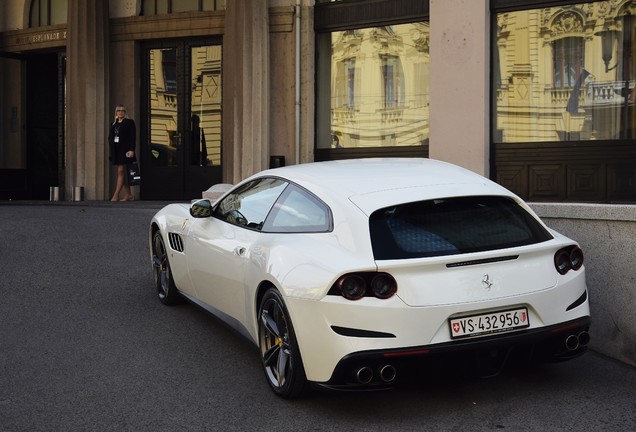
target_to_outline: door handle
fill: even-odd
[[[244,256],[246,250],[244,247],[238,246],[240,247],[236,247],[234,250],[235,255],[240,256]]]

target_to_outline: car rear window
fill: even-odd
[[[532,244],[549,240],[553,237],[542,225],[512,199],[498,196],[480,196],[476,197],[460,197],[413,202],[389,207],[375,211],[370,218],[370,226],[371,238],[375,259],[381,260],[439,256],[501,249]]]

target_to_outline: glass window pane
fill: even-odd
[[[4,80],[0,80],[0,113],[3,113],[4,123],[0,130],[0,169],[26,169],[26,141],[24,125],[24,114],[23,101],[21,92],[22,88],[22,79],[24,72],[24,66],[23,61],[4,58],[0,58],[0,69],[3,73]]]
[[[554,87],[574,87],[577,79],[584,69],[584,39],[577,37],[567,37],[554,41],[553,46]]]
[[[39,17],[40,26],[46,26],[50,24],[49,19],[49,0],[40,0],[40,19]]]
[[[266,178],[253,181],[241,187],[223,199],[216,208],[214,212],[215,216],[230,223],[256,229],[260,229],[275,202],[284,190],[288,184],[280,179]]]
[[[168,14],[169,10],[173,13],[188,11],[199,11],[199,0],[143,0],[142,9],[142,14],[148,16],[162,14]],[[201,11],[210,11],[225,10],[225,0],[201,0]]]
[[[164,14],[169,14],[168,5],[169,0],[156,0],[156,13],[157,15]]]
[[[636,92],[634,27],[636,23],[630,12],[636,5],[633,0],[622,7],[608,7],[605,1],[501,13],[496,14],[497,26],[493,40],[493,86],[495,105],[494,141],[499,143],[631,139],[636,137],[636,111],[632,94]]]
[[[466,197],[439,199],[404,204],[378,210],[371,215],[370,221],[371,237],[375,259],[402,259],[461,254],[508,248],[537,243],[549,240],[553,237],[530,215],[511,199],[505,197],[485,196],[483,197]]]
[[[191,54],[192,62],[191,85],[192,90],[191,97],[191,146],[191,164],[203,166],[221,165],[222,114],[221,85],[221,57],[222,49],[220,45],[211,46],[193,47]]]
[[[53,0],[51,4],[51,20],[50,24],[52,25],[59,24],[63,24],[67,22],[68,6],[68,0]]]
[[[156,15],[157,13],[156,4],[156,0],[143,0],[142,9],[142,14],[146,16]]]
[[[265,226],[263,230],[269,232],[325,232],[329,230],[331,225],[330,211],[326,205],[309,193],[295,186],[290,186],[281,197],[275,205],[271,215],[267,219]]]
[[[39,11],[40,4],[40,0],[33,0],[30,7],[30,27],[36,27],[40,26]]]
[[[180,0],[176,1],[172,0],[172,12],[174,13],[178,12],[191,11],[199,11],[199,0]]]
[[[150,158],[153,166],[176,166],[178,162],[177,157],[177,146],[179,146],[176,80],[176,48],[149,50],[149,69],[150,77],[149,94],[150,106]]]
[[[225,10],[226,8],[226,1],[224,0],[203,0],[203,10],[206,11],[216,11]]]
[[[318,67],[318,148],[390,147],[395,146],[420,146],[427,142],[429,134],[428,126],[429,110],[428,102],[429,24],[423,22],[350,30],[320,34],[317,41],[319,54]]]

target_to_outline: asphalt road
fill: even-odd
[[[269,390],[260,367],[257,349],[217,320],[188,304],[166,308],[155,298],[147,241],[147,224],[158,207],[152,203],[0,203],[0,431],[396,431],[636,431],[636,369],[591,352],[573,361],[528,369],[515,368],[491,379],[470,378],[450,371],[391,391],[375,393],[316,393],[295,401],[280,400]]]

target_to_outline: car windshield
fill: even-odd
[[[549,240],[553,237],[542,225],[513,200],[507,197],[489,196],[470,196],[422,201],[392,206],[375,211],[370,218],[370,226],[371,238],[375,259],[381,260],[441,256],[501,249],[532,244]]]

